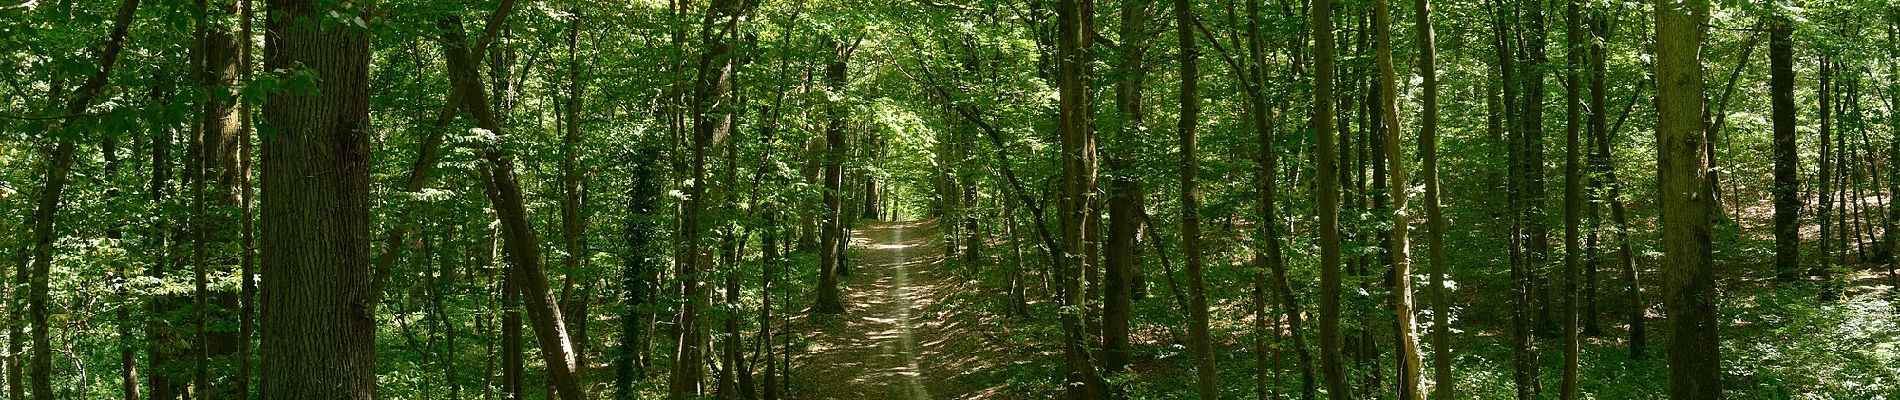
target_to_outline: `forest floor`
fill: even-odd
[[[814,341],[792,370],[792,398],[849,399],[1015,399],[1008,386],[1012,366],[1029,363],[980,312],[962,301],[967,295],[980,293],[975,283],[962,280],[945,266],[943,246],[934,220],[898,222],[870,221],[853,233],[852,258],[847,263],[852,273],[841,281],[848,308],[844,315],[799,316],[794,327],[810,333]]]

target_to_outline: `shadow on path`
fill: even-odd
[[[847,311],[842,315],[800,315],[793,326],[814,336],[812,346],[797,358],[792,376],[793,388],[790,399],[1007,399],[1006,378],[997,375],[1016,358],[985,327],[973,304],[950,305],[963,290],[980,290],[974,282],[963,282],[943,266],[943,250],[935,220],[900,222],[871,222],[854,232],[851,246],[857,251],[852,275],[843,280]]]

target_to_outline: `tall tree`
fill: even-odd
[[[360,26],[316,23],[320,19],[368,12],[305,0],[270,0],[266,28],[271,33],[265,56],[265,70],[305,70],[319,77],[314,93],[278,92],[268,95],[264,109],[265,122],[274,129],[262,142],[262,224],[263,253],[261,321],[260,355],[262,359],[260,397],[270,399],[372,399],[376,391],[375,324],[372,304],[369,236],[369,32]]]
[[[1449,306],[1445,291],[1447,272],[1444,235],[1446,228],[1443,212],[1439,171],[1438,138],[1438,90],[1436,35],[1433,23],[1431,0],[1415,0],[1419,73],[1422,79],[1419,149],[1424,187],[1423,198],[1427,221],[1427,255],[1429,279],[1428,283],[1432,321],[1433,397],[1445,399],[1454,398],[1455,382],[1452,372],[1450,352]]]
[[[849,45],[828,36],[824,41],[825,47],[829,49],[830,59],[825,65],[825,80],[828,94],[825,106],[824,151],[824,181],[823,198],[824,208],[820,213],[824,220],[819,249],[820,255],[820,279],[813,311],[819,313],[841,314],[846,310],[839,288],[839,273],[842,269],[842,256],[843,210],[842,206],[843,186],[843,167],[846,135],[844,131],[849,109],[841,100],[847,88],[849,60],[857,45],[857,41]]]
[[[1565,8],[1566,64],[1565,68],[1566,118],[1564,235],[1563,308],[1561,313],[1565,355],[1559,397],[1564,400],[1576,400],[1579,394],[1578,379],[1579,366],[1578,285],[1582,255],[1581,219],[1583,208],[1583,152],[1587,151],[1582,141],[1583,107],[1582,94],[1585,90],[1582,71],[1586,58],[1585,35],[1582,21],[1581,0],[1568,0]]]
[[[703,49],[699,57],[692,99],[694,124],[691,147],[692,179],[678,242],[686,247],[678,270],[684,301],[679,318],[674,367],[669,386],[669,398],[679,399],[698,395],[703,392],[702,381],[708,329],[706,322],[711,293],[703,278],[712,270],[716,245],[706,239],[706,232],[713,226],[719,202],[709,198],[711,185],[707,171],[708,158],[718,151],[733,129],[738,107],[734,105],[737,77],[741,62],[736,48],[742,39],[741,24],[758,3],[744,0],[717,0],[707,9],[700,32]]]
[[[1095,5],[1093,0],[1058,0],[1057,5],[1057,45],[1058,131],[1061,146],[1062,193],[1058,217],[1061,231],[1060,258],[1054,263],[1063,286],[1062,303],[1066,310],[1061,316],[1065,339],[1064,349],[1069,398],[1090,399],[1106,397],[1106,389],[1094,362],[1088,311],[1093,300],[1085,295],[1084,276],[1092,264],[1088,260],[1088,230],[1096,183],[1095,138],[1090,82],[1093,47]]]
[[[26,369],[34,400],[52,400],[54,395],[51,380],[51,345],[48,320],[50,295],[49,276],[51,270],[53,244],[58,237],[56,221],[76,155],[78,133],[66,130],[84,127],[66,124],[67,118],[60,118],[60,123],[52,126],[50,132],[59,138],[45,161],[44,185],[39,192],[31,222],[32,261],[30,267],[22,264],[20,276],[27,277],[27,317],[32,328],[33,352]],[[132,18],[139,4],[139,0],[121,0],[109,32],[95,53],[97,65],[92,67],[83,84],[68,97],[60,110],[68,117],[85,113],[109,82],[112,71],[120,56]],[[59,104],[59,83],[54,83],[50,103]],[[17,339],[20,331],[16,329],[12,335]],[[19,352],[9,350],[18,357]]]
[[[1384,149],[1386,156],[1393,224],[1388,241],[1392,267],[1395,322],[1397,329],[1397,358],[1398,394],[1401,399],[1422,399],[1426,396],[1421,389],[1422,359],[1419,352],[1414,317],[1416,307],[1411,288],[1411,270],[1409,234],[1410,216],[1407,208],[1409,184],[1402,144],[1402,131],[1398,117],[1396,75],[1393,63],[1390,12],[1387,0],[1374,0],[1373,24],[1378,43],[1377,54],[1380,116],[1383,120]]]
[[[1312,6],[1312,26],[1314,38],[1315,66],[1313,112],[1310,125],[1314,131],[1316,164],[1315,185],[1320,253],[1321,291],[1319,322],[1321,365],[1328,393],[1337,399],[1351,398],[1343,363],[1340,330],[1341,317],[1340,310],[1342,281],[1339,215],[1338,163],[1333,149],[1334,89],[1334,42],[1332,18],[1333,4],[1332,0],[1316,0]]]
[[[1116,131],[1109,145],[1114,147],[1103,156],[1110,176],[1110,185],[1107,204],[1110,215],[1104,253],[1103,373],[1111,377],[1125,372],[1129,357],[1130,314],[1136,259],[1137,237],[1141,228],[1141,201],[1145,194],[1132,165],[1132,157],[1121,152],[1136,149],[1144,121],[1142,93],[1147,68],[1144,63],[1148,47],[1147,24],[1150,2],[1138,0],[1125,0],[1121,3],[1119,32],[1122,44],[1117,73],[1122,77],[1116,81],[1114,101],[1123,125]]]
[[[1180,109],[1178,129],[1181,158],[1180,172],[1181,186],[1181,234],[1189,292],[1189,347],[1196,360],[1197,393],[1204,399],[1219,398],[1215,357],[1208,331],[1209,317],[1205,287],[1205,275],[1201,251],[1200,191],[1198,184],[1197,126],[1199,122],[1200,100],[1198,92],[1199,76],[1197,61],[1199,55],[1193,27],[1195,22],[1191,0],[1174,0],[1179,48],[1178,58],[1181,78],[1179,95]]]
[[[1657,136],[1661,218],[1665,270],[1664,301],[1669,317],[1670,332],[1667,352],[1670,395],[1675,399],[1721,399],[1720,351],[1718,336],[1717,298],[1710,242],[1710,221],[1705,172],[1709,166],[1708,154],[1704,151],[1705,131],[1702,117],[1704,84],[1700,56],[1708,13],[1707,0],[1659,0],[1655,3],[1657,104],[1659,118]]]
[[[1774,157],[1774,191],[1775,268],[1777,279],[1784,282],[1792,282],[1800,278],[1799,260],[1800,220],[1798,145],[1796,136],[1797,112],[1794,91],[1795,73],[1792,37],[1793,23],[1786,15],[1776,15],[1769,24],[1770,46],[1771,93]]]

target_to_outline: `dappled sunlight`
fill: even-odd
[[[862,253],[854,260],[856,273],[844,280],[848,312],[842,316],[801,316],[798,321],[813,333],[813,342],[793,371],[794,389],[792,398],[848,399],[997,399],[1012,398],[1005,379],[993,379],[1007,367],[1029,363],[1010,354],[1008,346],[996,346],[990,324],[974,311],[949,306],[948,297],[962,293],[965,284],[942,269],[943,258],[934,220],[873,223],[853,232],[852,246]]]

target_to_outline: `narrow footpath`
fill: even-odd
[[[870,222],[853,233],[854,258],[848,265],[853,273],[842,281],[848,308],[843,316],[799,316],[795,324],[814,336],[811,350],[799,356],[792,373],[793,389],[790,399],[1008,399],[1006,367],[1018,363],[1000,338],[992,337],[974,304],[951,304],[980,288],[974,283],[960,282],[956,274],[945,269],[942,246],[935,220],[896,222]]]

